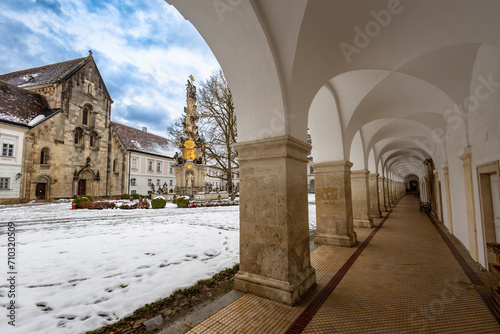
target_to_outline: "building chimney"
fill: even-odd
[[[142,127],[142,131],[147,132],[147,127]]]

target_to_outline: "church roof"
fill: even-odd
[[[34,126],[40,122],[58,112],[61,109],[49,109],[47,104],[43,96],[39,94],[20,88],[8,83],[0,81],[0,121],[6,122],[29,127]]]
[[[111,122],[112,125],[120,140],[127,150],[132,151],[149,154],[165,157],[172,158],[178,150],[175,144],[168,141],[166,138],[159,136],[131,127],[115,122]]]
[[[49,83],[57,82],[60,78],[63,79],[72,74],[77,69],[85,63],[88,57],[86,57],[48,65],[35,68],[28,69],[0,75],[0,81],[4,81],[19,87],[25,87],[41,85]]]

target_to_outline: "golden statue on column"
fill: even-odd
[[[197,103],[196,92],[196,86],[193,85],[194,77],[190,74],[186,87],[186,101],[187,107],[184,108],[185,116],[183,123],[184,130],[183,135],[180,139],[180,146],[181,154],[176,154],[174,158],[176,161],[174,167],[176,174],[176,192],[181,195],[185,195],[192,196],[197,193],[205,192],[205,175],[206,171],[204,149],[203,143],[199,136],[197,123],[198,119],[196,101]]]

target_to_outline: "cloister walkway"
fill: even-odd
[[[189,333],[500,333],[500,311],[490,295],[490,286],[494,283],[489,273],[480,270],[467,254],[462,245],[439,224],[435,223],[429,215],[418,211],[418,200],[412,196],[404,196],[384,219],[377,219],[375,229],[356,229],[359,241],[356,247],[350,248],[322,246],[311,252],[311,260],[317,274],[317,284],[299,305],[290,307],[247,294],[192,329]]]

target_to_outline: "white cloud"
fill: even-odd
[[[27,6],[26,10],[21,11],[0,6],[0,18],[5,17],[12,21],[23,24],[33,32],[23,40],[28,46],[27,53],[56,62],[70,59],[60,59],[58,54],[49,54],[62,49],[81,58],[87,54],[87,50],[92,49],[97,63],[108,87],[121,87],[119,91],[109,91],[115,102],[112,107],[115,120],[126,114],[126,108],[131,107],[136,110],[142,108],[146,113],[148,108],[158,110],[160,105],[165,111],[165,118],[176,118],[182,114],[185,101],[185,85],[188,75],[193,74],[198,82],[207,79],[212,72],[219,67],[217,61],[196,31],[174,8],[162,0],[137,1],[109,1],[88,8],[84,0],[66,0],[60,2],[61,15],[48,10],[41,15],[34,7]],[[15,55],[0,55],[0,62],[15,59]],[[43,45],[42,40],[49,40],[52,45]],[[145,124],[153,130],[157,124]],[[43,65],[35,64],[31,67]]]

